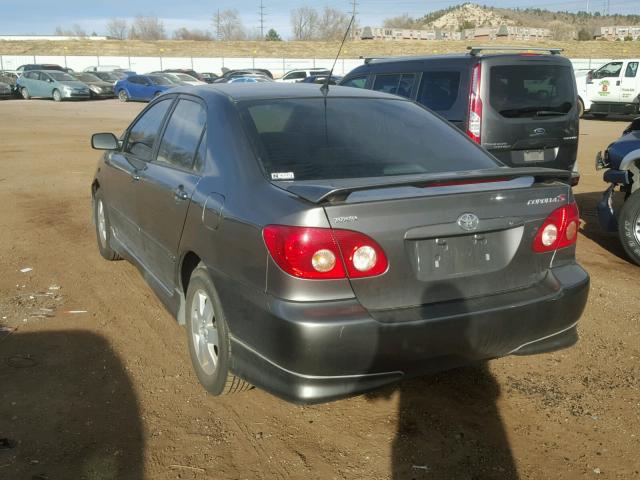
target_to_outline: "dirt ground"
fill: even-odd
[[[99,154],[89,148],[90,133],[102,131],[121,132],[144,105],[112,101],[77,103],[0,101],[0,325],[0,480],[116,479],[525,479],[640,479],[640,309],[637,304],[640,269],[627,261],[616,238],[599,233],[594,214],[596,202],[605,185],[593,166],[594,153],[619,136],[627,121],[582,120],[579,157],[582,180],[576,191],[584,222],[578,244],[578,259],[591,274],[592,287],[588,306],[580,324],[580,342],[570,350],[530,357],[509,357],[489,362],[486,366],[466,368],[409,381],[366,395],[317,406],[292,406],[258,389],[221,399],[206,395],[191,370],[184,331],[161,306],[134,266],[124,262],[105,262],[98,253],[90,217],[90,183]]]

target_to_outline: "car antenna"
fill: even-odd
[[[328,76],[327,77],[321,88],[322,93],[326,96],[329,90],[329,83],[333,74],[334,69],[342,49],[347,37],[355,18],[355,15],[352,15],[339,48]]]

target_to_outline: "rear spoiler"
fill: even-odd
[[[572,172],[564,170],[535,167],[522,167],[518,168],[504,167],[499,167],[491,169],[452,172],[394,177],[376,177],[356,179],[340,179],[323,181],[274,181],[273,184],[303,199],[316,204],[324,202],[344,200],[351,193],[357,191],[404,186],[426,187],[433,186],[442,186],[442,184],[463,184],[467,182],[471,183],[480,180],[495,181],[501,179],[509,180],[520,177],[533,177],[538,182],[558,180],[570,184]]]

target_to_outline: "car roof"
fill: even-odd
[[[235,102],[258,100],[304,98],[323,98],[324,95],[319,84],[306,84],[300,83],[292,84],[273,82],[265,82],[263,83],[254,83],[249,89],[245,85],[237,84],[222,83],[187,87],[179,87],[172,89],[170,93],[184,93],[196,95],[206,100],[219,96],[224,96]],[[397,96],[371,90],[350,87],[330,86],[326,97],[333,98],[371,98],[405,100]]]

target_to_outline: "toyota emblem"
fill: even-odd
[[[457,219],[457,223],[459,227],[466,231],[473,231],[477,229],[479,224],[479,220],[478,216],[472,213],[464,213]]]

